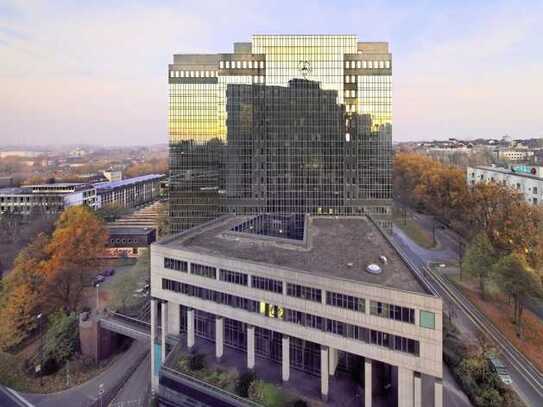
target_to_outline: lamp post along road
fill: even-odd
[[[42,322],[42,313],[39,313],[36,317],[38,325],[40,340],[40,363],[36,369],[36,373],[38,373],[40,378],[40,387],[44,386],[43,385],[43,375],[42,371],[43,367],[43,349],[44,345],[43,341]]]
[[[96,284],[96,313],[100,312],[99,311],[100,302],[99,293],[100,284]]]

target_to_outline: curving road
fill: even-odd
[[[446,249],[428,256],[426,252],[433,252],[419,247],[404,234],[395,232],[392,239],[414,268],[425,277],[444,300],[444,308],[455,309],[455,324],[462,326],[462,331],[476,337],[481,331],[493,338],[497,346],[501,348],[505,363],[513,380],[513,386],[527,406],[543,406],[543,382],[539,373],[531,368],[528,361],[512,346],[484,315],[479,311],[457,290],[445,279],[430,270],[427,266],[428,262],[457,260],[455,257],[446,258]],[[453,240],[448,233],[441,243],[443,248],[446,238]],[[438,234],[436,239],[440,238],[446,234]],[[450,253],[455,253],[449,245]]]

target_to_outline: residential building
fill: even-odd
[[[96,208],[97,204],[96,190],[91,184],[73,183],[57,183],[53,184],[44,184],[24,186],[19,188],[6,188],[0,189],[0,214],[7,214],[29,215],[35,211],[42,211],[46,213],[54,213],[62,211],[66,207],[78,205],[86,205],[92,208]]]
[[[523,195],[527,202],[534,204],[540,204],[543,200],[543,167],[530,165],[512,165],[508,168],[492,166],[479,166],[467,168],[467,181],[470,186],[481,182],[492,182],[501,183],[510,187],[518,191]]]
[[[254,35],[251,42],[234,43],[234,53],[206,54],[176,54],[169,68],[169,119],[170,153],[169,207],[173,232],[179,232],[227,213],[246,215],[269,213],[284,214],[303,214],[344,216],[367,214],[385,222],[391,211],[391,57],[387,43],[360,42],[354,35]]]
[[[150,174],[117,181],[111,181],[98,183],[94,184],[97,195],[97,207],[114,206],[128,208],[133,208],[152,201],[160,197],[160,182],[165,176],[161,174]]]
[[[261,372],[276,369],[291,390],[302,384],[300,391],[306,398],[314,395],[305,392],[308,388],[321,390],[316,394],[336,406],[351,401],[355,394],[344,394],[345,382],[351,383],[351,370],[363,365],[364,406],[372,406],[373,389],[379,389],[396,400],[401,407],[428,405],[442,406],[442,299],[427,292],[417,276],[400,257],[382,230],[366,216],[262,215],[246,216],[225,215],[151,246],[151,283],[152,385],[166,405],[220,405],[212,399],[193,400],[199,393],[194,391],[176,392],[175,382],[160,365],[168,359],[168,349],[195,350],[212,343],[217,360],[240,361],[244,368]],[[422,383],[434,389],[431,404],[422,404]],[[156,333],[160,323],[161,335]]]

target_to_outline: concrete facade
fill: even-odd
[[[60,212],[69,206],[86,205],[92,208],[97,208],[97,197],[95,188],[91,184],[73,183],[58,183],[56,184],[45,184],[25,186],[18,188],[4,188],[0,189],[0,215],[8,213],[27,216],[36,211],[47,214]]]
[[[483,182],[493,182],[506,185],[516,190],[522,194],[527,202],[533,204],[541,204],[543,201],[543,167],[526,165],[520,166],[512,166],[511,168],[491,167],[487,166],[467,167],[466,176],[468,185],[472,185]]]
[[[320,356],[321,391],[323,400],[330,398],[330,376],[335,374],[338,363],[338,352],[364,357],[366,406],[371,406],[372,390],[372,361],[383,362],[398,369],[398,397],[401,406],[414,406],[420,399],[420,374],[426,375],[441,379],[443,375],[442,344],[442,300],[421,291],[409,291],[366,282],[364,276],[356,280],[336,277],[333,273],[315,273],[227,256],[220,253],[212,254],[180,245],[175,246],[169,242],[152,244],[151,255],[151,292],[152,296],[168,303],[168,322],[162,326],[168,326],[168,334],[180,335],[180,306],[187,307],[187,344],[190,349],[194,345],[195,337],[194,311],[198,310],[215,315],[216,347],[216,357],[222,357],[224,318],[246,323],[247,349],[247,369],[253,369],[255,365],[255,326],[281,334],[282,360],[281,373],[283,381],[290,380],[289,345],[293,338],[315,342],[321,345]],[[328,320],[370,330],[387,338],[408,338],[418,343],[416,351],[399,350],[386,345],[338,334],[288,321],[284,316],[288,309],[320,316]],[[274,317],[262,312],[251,312],[169,289],[166,282],[173,282],[202,288],[258,302],[262,310],[262,304],[273,304],[279,311]],[[372,314],[371,309],[377,303],[392,304],[414,310],[414,320],[406,322]],[[327,294],[332,292],[364,299],[363,311],[348,309],[327,303]],[[323,294],[319,303],[287,294],[287,284],[296,284],[320,290]],[[253,277],[282,281],[282,292],[273,292],[253,287]],[[221,280],[219,271],[225,269],[249,276],[246,286]],[[182,271],[165,267],[165,258],[186,262],[188,270]],[[217,271],[214,277],[198,275],[194,264],[207,266]],[[433,327],[424,327],[422,314],[433,317]],[[436,397],[442,397],[442,390],[435,388]],[[389,262],[398,261],[390,257]]]

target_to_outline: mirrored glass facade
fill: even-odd
[[[170,213],[173,232],[181,231],[226,213],[249,214],[279,214],[349,215],[368,214],[385,221],[390,214],[391,194],[391,76],[392,62],[387,43],[365,43],[350,35],[254,35],[251,43],[234,43],[234,53],[203,55],[177,54],[169,68],[170,199]]]

